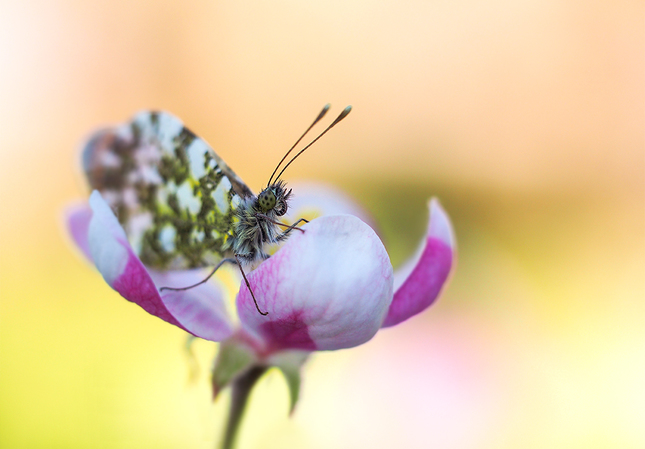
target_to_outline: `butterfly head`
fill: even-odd
[[[286,185],[283,181],[278,181],[265,188],[258,196],[257,202],[258,206],[262,213],[266,214],[272,211],[278,216],[282,216],[285,215],[288,209],[288,200],[292,193],[291,189],[287,190]]]
[[[321,120],[331,106],[327,103],[313,122],[284,156],[281,161],[277,165],[268,181],[267,186],[257,197],[257,206],[263,214],[267,214],[271,212],[278,216],[284,216],[288,209],[288,200],[292,193],[290,189],[287,191],[285,182],[279,179],[289,165],[314,143],[351,112],[351,106],[347,106],[335,120],[317,137],[296,154],[291,160],[284,165],[276,177],[278,170],[287,157],[301,140],[316,123]]]

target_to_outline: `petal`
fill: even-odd
[[[196,287],[183,291],[172,291],[164,290],[161,294],[161,299],[170,313],[191,333],[204,339],[214,341],[221,341],[229,337],[234,331],[226,309],[222,291],[214,282],[207,282]],[[184,287],[196,284],[206,278],[202,269],[191,270],[160,272],[149,271],[156,286]]]
[[[221,295],[215,286],[207,283],[185,291],[166,291],[161,295],[152,277],[162,286],[185,286],[193,284],[204,278],[197,270],[161,273],[149,273],[134,253],[126,238],[125,233],[111,210],[98,191],[94,191],[89,199],[93,214],[89,224],[88,239],[90,253],[96,266],[110,286],[128,300],[137,304],[148,312],[197,336],[208,340],[219,341],[231,335],[232,331],[231,325],[226,315]]]
[[[89,260],[92,260],[89,249],[88,236],[89,223],[93,215],[91,208],[85,203],[72,206],[65,212],[67,226],[74,241],[78,247]]]
[[[327,184],[310,182],[303,182],[299,183],[292,183],[293,191],[293,198],[290,200],[289,215],[290,222],[294,222],[300,218],[305,218],[309,220],[326,215],[331,215],[348,214],[356,216],[375,229],[374,223],[370,214],[348,195],[336,188]]]
[[[455,249],[455,238],[449,218],[436,199],[432,199],[429,204],[430,212],[430,217],[427,234],[417,255],[395,274],[395,291],[394,298],[383,327],[393,326],[423,311],[436,300],[448,278],[453,265]]]
[[[267,317],[258,313],[248,289],[243,284],[236,300],[241,322],[246,329],[264,341],[268,353],[281,349],[330,350],[356,346],[369,340],[381,326],[392,299],[393,273],[389,258],[380,240],[371,228],[357,218],[349,215],[321,217],[303,226],[304,233],[296,232],[276,254],[247,275],[261,310],[268,312]]]

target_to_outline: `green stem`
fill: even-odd
[[[240,426],[242,416],[252,388],[260,377],[266,372],[267,368],[260,366],[254,366],[232,382],[232,395],[229,418],[227,423],[226,430],[222,446],[222,449],[233,449],[236,437]]]

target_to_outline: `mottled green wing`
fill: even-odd
[[[83,151],[83,167],[92,189],[97,189],[112,208],[123,226],[135,251],[146,265],[158,269],[175,269],[210,266],[218,262],[229,249],[235,210],[243,197],[252,196],[252,192],[206,143],[185,127],[181,121],[167,112],[153,112],[145,111],[136,115],[131,122],[112,128],[99,131],[90,138]]]

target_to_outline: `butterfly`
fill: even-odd
[[[286,163],[276,177],[283,162],[314,125],[320,121],[330,108],[328,103],[313,122],[279,162],[264,189],[257,196],[212,149],[206,142],[191,131],[174,115],[161,111],[142,111],[124,124],[98,131],[89,138],[82,151],[82,166],[91,188],[100,192],[125,230],[133,250],[145,265],[155,270],[172,270],[214,266],[212,272],[200,283],[182,288],[162,287],[171,290],[183,290],[194,287],[208,280],[222,264],[228,262],[238,265],[259,313],[268,314],[260,310],[243,268],[268,258],[266,246],[285,241],[293,230],[305,231],[296,226],[307,220],[301,219],[289,226],[278,219],[287,213],[292,192],[280,177],[291,163],[329,130],[349,114],[351,106],[346,107],[327,128]]]

